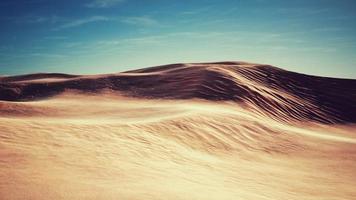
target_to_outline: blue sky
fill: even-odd
[[[289,70],[316,75],[351,78],[356,78],[356,0],[301,0],[297,1],[275,0],[87,0],[80,1],[56,0],[1,0],[0,5],[0,74],[7,75],[41,72],[59,72],[79,74],[109,73],[163,64],[182,62],[199,62],[232,60],[271,64]]]

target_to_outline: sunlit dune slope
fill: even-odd
[[[115,74],[88,76],[80,76],[61,74],[36,74],[0,78],[0,99],[10,101],[28,101],[57,95],[67,90],[72,89],[90,93],[108,90],[116,91],[129,96],[149,98],[184,99],[198,98],[217,101],[235,101],[248,108],[279,120],[289,121],[293,120],[302,121],[317,121],[327,123],[348,123],[356,122],[356,80],[319,77],[306,75],[287,71],[274,67],[266,65],[253,64],[242,62],[222,62],[218,63],[175,64],[148,68]]]
[[[287,71],[270,66],[236,62],[178,64],[154,67],[115,74],[86,76],[57,74],[38,74],[0,78],[0,200],[86,199],[99,200],[117,199],[128,200],[233,200],[237,199],[252,200],[277,200],[281,199],[296,200],[351,200],[356,199],[356,167],[355,80],[348,80],[310,76]]]
[[[32,199],[36,200],[55,199],[149,199],[176,200],[185,199],[208,200],[222,200],[243,199],[247,200],[266,199],[354,199],[356,193],[354,189],[356,182],[356,139],[353,126],[334,126],[311,123],[291,125],[258,115],[235,104],[193,100],[154,100],[132,99],[106,93],[95,95],[80,95],[69,92],[47,100],[27,102],[2,102],[0,121],[0,199]]]

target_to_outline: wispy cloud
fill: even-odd
[[[111,18],[103,16],[91,16],[91,17],[79,19],[74,20],[67,23],[63,24],[60,26],[54,29],[54,30],[58,30],[70,28],[81,26],[86,24],[95,22],[104,21],[110,21],[111,19]]]
[[[66,42],[61,45],[65,48],[72,48],[76,47],[85,46],[82,42]]]
[[[68,56],[63,54],[49,53],[43,53],[41,52],[27,53],[28,52],[15,54],[5,53],[1,53],[0,51],[0,56],[6,56],[7,60],[23,58],[37,57],[44,58],[63,58]]]
[[[286,14],[290,14],[307,15],[313,15],[322,14],[330,12],[330,9],[326,8],[295,8],[287,7],[285,8],[281,8],[276,10],[277,13]]]
[[[141,26],[151,26],[160,24],[158,22],[158,21],[148,16],[141,16],[139,17],[127,17],[120,20],[123,23],[134,25]]]
[[[48,17],[36,16],[32,16],[30,17],[26,17],[25,22],[28,23],[41,23],[49,21],[49,18]]]
[[[212,9],[212,6],[204,6],[206,7],[202,7],[195,9],[187,10],[180,13],[182,15],[195,15],[200,14],[206,12],[207,12]]]
[[[339,27],[323,27],[319,28],[316,28],[308,31],[317,32],[338,32],[347,30],[347,29]]]
[[[93,8],[107,8],[112,7],[116,5],[125,1],[126,0],[93,0],[93,1],[87,4],[85,4],[86,7]]]
[[[43,57],[46,58],[62,58],[66,57],[66,55],[60,54],[43,53],[42,53],[32,53],[25,56]]]
[[[37,24],[48,23],[53,24],[58,23],[64,21],[64,19],[60,17],[55,15],[47,16],[29,15],[25,16],[17,17],[10,17],[5,20],[10,20],[15,22],[18,23],[33,24]]]
[[[47,36],[43,38],[46,40],[64,40],[69,38],[65,36],[64,36]]]

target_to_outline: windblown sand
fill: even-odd
[[[62,74],[33,74],[0,78],[0,200],[54,200],[61,199],[110,200],[270,200],[347,200],[356,199],[356,80],[319,77],[291,72],[271,66],[239,62],[221,62],[217,63],[198,63],[166,65],[113,74],[86,76]]]
[[[60,199],[77,199],[178,200],[231,200],[242,199],[246,200],[271,199],[316,199],[345,200],[356,199],[356,142],[355,127],[351,125],[323,125],[319,123],[305,122],[290,124],[275,120],[255,112],[251,112],[236,104],[224,101],[216,102],[195,99],[185,100],[151,100],[125,97],[108,93],[89,95],[68,92],[48,99],[29,102],[0,102],[0,199],[31,199],[35,200]]]

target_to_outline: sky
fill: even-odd
[[[323,76],[346,78],[356,78],[356,0],[300,0],[296,1],[276,0],[84,0],[80,1],[66,0],[0,0],[0,75],[11,75],[44,72],[58,72],[74,74],[87,74],[110,73],[164,64],[175,63],[222,61],[243,61],[268,64],[297,72]]]

